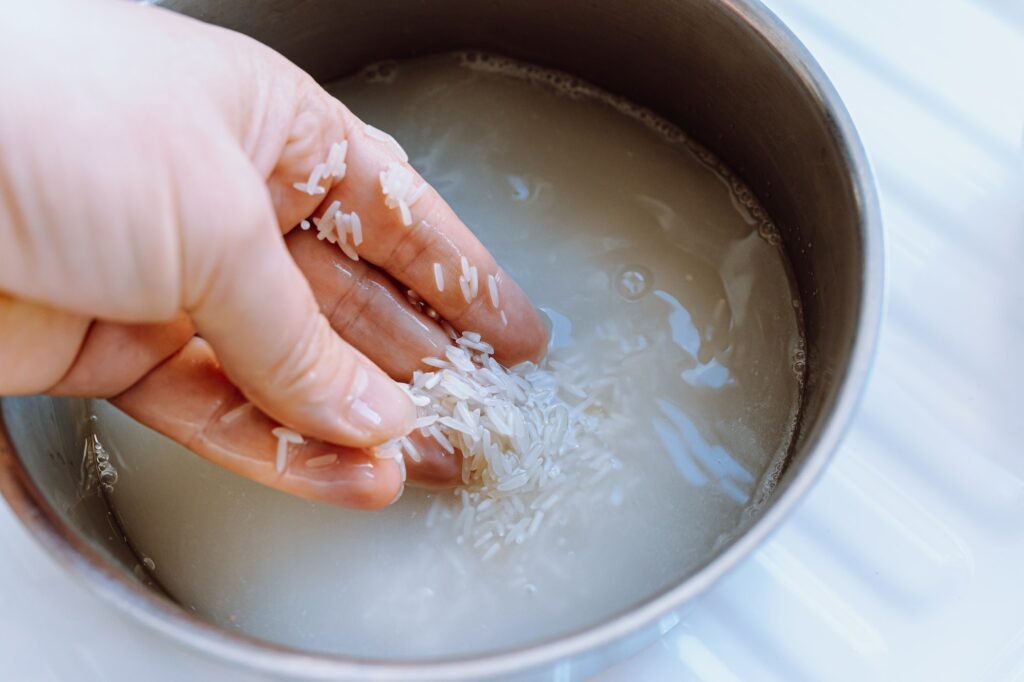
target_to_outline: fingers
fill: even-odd
[[[461,455],[456,451],[446,451],[433,438],[422,435],[418,430],[409,435],[420,457],[418,461],[406,457],[408,480],[418,487],[424,488],[439,489],[451,488],[461,484],[462,462]]]
[[[33,303],[12,298],[0,293],[0,394],[9,395],[32,393],[46,390],[60,379],[74,362],[90,324],[89,318]]]
[[[121,393],[182,347],[194,334],[193,325],[183,313],[173,322],[165,324],[141,324],[131,325],[97,321],[89,329],[76,359],[62,379],[47,392],[53,395],[107,397]]]
[[[53,394],[104,397],[122,394],[117,401],[121,408],[174,439],[184,441],[218,463],[229,457],[247,465],[233,470],[255,478],[253,457],[265,464],[276,456],[276,440],[268,435],[277,424],[255,408],[227,382],[207,344],[196,339],[188,351],[168,364],[160,365],[192,339],[195,331],[184,315],[169,324],[129,325],[101,322],[93,323],[70,370],[49,392]],[[396,379],[408,379],[423,357],[441,355],[449,339],[432,320],[419,313],[386,275],[362,262],[353,262],[336,249],[326,248],[313,236],[300,231],[287,239],[293,256],[311,282],[318,302],[337,332],[342,334]],[[410,435],[422,459],[408,462],[408,480],[426,487],[445,487],[457,484],[462,470],[459,455],[445,451],[437,442],[416,432]],[[331,458],[326,456],[349,450],[312,441],[292,451],[294,462],[312,461],[311,469],[325,466]],[[251,407],[222,422],[209,417],[219,409],[222,416],[247,403]],[[328,490],[304,495],[329,501],[338,491]],[[145,380],[130,391],[126,390],[145,376]],[[196,435],[207,424],[205,433]]]
[[[312,234],[295,230],[286,240],[291,254],[309,281],[321,310],[334,329],[378,366],[399,381],[408,381],[416,368],[423,368],[421,362],[424,357],[442,357],[451,340],[438,324],[423,314],[409,302],[405,293],[385,274],[363,261],[353,262],[337,248],[319,240]]]
[[[498,265],[468,227],[461,222],[444,200],[404,161],[396,145],[380,139],[340,103],[334,102],[334,115],[342,122],[347,149],[344,178],[339,181],[325,180],[320,184],[328,191],[315,215],[319,215],[337,199],[344,213],[356,212],[362,227],[362,242],[354,247],[362,257],[382,268],[405,286],[414,290],[457,329],[479,331],[495,348],[496,357],[507,364],[542,357],[546,344],[546,331],[540,317],[518,285]],[[308,214],[311,198],[291,185],[306,182],[316,160],[309,154],[309,138],[321,143],[319,163],[323,161],[330,145],[319,131],[304,134],[301,154],[287,151],[281,157],[291,165],[276,170],[269,180],[280,217],[286,219]],[[467,291],[463,291],[460,277],[465,277]],[[389,185],[389,195],[383,193],[382,185]],[[302,206],[306,213],[299,212],[295,207]]]
[[[197,337],[129,390],[112,400],[115,405],[134,418],[177,441],[214,463],[253,480],[289,493],[346,506],[377,508],[388,505],[402,487],[399,466],[390,460],[377,459],[364,451],[318,443],[291,448],[283,472],[279,472],[276,463],[277,438],[270,431],[278,425],[256,409],[228,414],[246,401],[221,371],[210,346]],[[315,466],[322,461],[316,458],[335,453],[339,458],[328,466]]]
[[[279,425],[245,400],[220,369],[210,346],[202,339],[194,338],[136,385],[112,400],[115,405],[137,420],[179,442],[210,461],[253,480],[288,493],[341,506],[369,509],[384,507],[396,498],[402,486],[401,468],[392,459],[378,459],[366,451],[309,440],[305,444],[288,446],[280,471],[278,467],[278,442],[271,430]],[[408,466],[409,480],[432,485],[452,485],[459,476],[461,464],[457,459],[423,445],[423,464]]]
[[[250,400],[278,421],[297,431],[327,441],[355,447],[375,445],[408,432],[416,414],[410,401],[386,374],[334,333],[325,317],[321,315],[308,283],[290,256],[279,233],[264,183],[243,158],[233,168],[228,162],[217,180],[217,190],[195,204],[203,209],[200,215],[183,215],[185,306],[199,333],[214,347],[226,373]]]
[[[297,231],[286,239],[292,256],[311,284],[317,302],[334,330],[396,380],[407,381],[415,369],[422,368],[421,358],[441,356],[450,340],[435,322],[418,311],[390,278],[364,262],[353,262],[337,249],[327,248],[311,234]],[[183,313],[174,322],[165,324],[123,324],[98,321],[91,325],[71,366],[63,377],[47,392],[54,395],[107,397],[121,393],[178,350],[194,335],[194,327]],[[11,324],[0,329],[16,329],[25,325]],[[64,334],[50,334],[43,338],[62,338]]]

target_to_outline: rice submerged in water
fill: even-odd
[[[506,545],[522,543],[559,516],[559,506],[623,466],[606,445],[615,386],[580,368],[578,362],[547,361],[539,365],[527,361],[507,370],[492,357],[493,347],[474,332],[466,332],[446,352],[446,358],[425,361],[438,371],[416,371],[407,389],[418,408],[417,426],[423,436],[435,439],[446,451],[460,450],[463,457],[462,484],[449,495],[438,495],[426,523],[433,527],[441,515],[450,521],[457,542],[479,549],[485,560],[494,557]],[[402,440],[406,455],[418,461],[418,453],[410,451],[408,438]]]

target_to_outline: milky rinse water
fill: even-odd
[[[799,404],[802,355],[798,307],[775,231],[748,192],[709,155],[658,119],[565,77],[478,55],[446,56],[378,66],[328,87],[360,117],[395,136],[419,171],[435,186],[551,320],[551,356],[581,362],[615,389],[610,446],[620,466],[560,505],[525,543],[509,543],[485,561],[479,548],[456,541],[451,493],[439,495],[410,489],[396,505],[381,512],[353,512],[289,497],[220,470],[128,419],[104,402],[93,402],[97,433],[119,475],[109,498],[146,568],[180,604],[223,626],[303,649],[371,657],[432,658],[506,649],[593,625],[661,590],[700,567],[764,494],[785,456]]]

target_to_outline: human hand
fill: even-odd
[[[449,339],[436,322],[405,299],[409,287],[457,329],[482,332],[506,364],[539,357],[545,346],[545,329],[527,298],[435,191],[428,187],[411,209],[410,224],[384,203],[379,174],[393,162],[411,170],[395,147],[367,134],[365,125],[298,68],[271,50],[243,36],[153,8],[126,3],[47,0],[9,14],[0,30],[0,57],[9,67],[0,73],[0,394],[35,393],[110,397],[123,410],[224,467],[284,491],[347,506],[370,508],[387,505],[402,488],[398,463],[373,457],[371,448],[411,430],[414,408],[390,377],[406,379],[424,357],[440,353]],[[292,229],[307,216],[318,216],[334,201],[361,218],[364,236],[357,263],[315,234]],[[458,459],[424,443],[425,462],[409,469],[410,480],[444,485],[458,478]],[[311,195],[295,189],[341,140],[348,143],[345,177],[321,181],[325,194]],[[500,294],[500,311],[484,293],[467,303],[457,283],[461,256],[477,267],[482,281],[494,274]],[[278,423],[316,439],[294,449],[283,473],[275,468],[276,439],[269,432]],[[435,286],[434,263],[441,264],[447,285],[442,293]],[[235,409],[249,401],[258,409]],[[424,181],[412,170],[414,187]]]

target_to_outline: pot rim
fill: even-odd
[[[659,625],[662,634],[678,622],[675,613],[735,568],[777,529],[823,473],[857,411],[875,353],[883,306],[883,256],[880,212],[871,168],[848,112],[825,73],[802,44],[769,9],[754,0],[730,0],[727,7],[781,57],[824,113],[850,176],[860,214],[863,261],[861,300],[847,368],[840,381],[835,404],[822,429],[803,445],[810,452],[789,485],[734,543],[685,580],[598,624],[546,641],[505,651],[461,658],[393,662],[311,653],[230,632],[202,620],[127,577],[71,529],[49,505],[15,453],[0,413],[0,491],[23,524],[57,562],[117,608],[157,631],[205,655],[261,672],[314,680],[388,680],[407,682],[443,679],[469,680],[520,673],[572,660]]]

